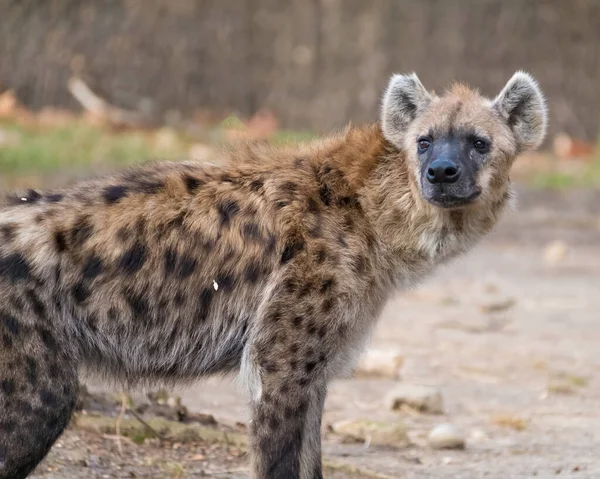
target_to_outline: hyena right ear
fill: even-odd
[[[548,116],[546,102],[536,80],[530,75],[522,71],[517,71],[493,102],[493,106],[508,123],[514,133],[518,146],[521,151],[537,148],[542,142],[545,136],[548,120]]]
[[[416,74],[414,73],[407,75],[394,75],[391,79],[387,88],[383,96],[381,111],[381,125],[385,138],[397,146],[401,147],[406,130],[411,122],[430,104],[432,97],[422,84]]]

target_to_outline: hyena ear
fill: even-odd
[[[516,72],[493,102],[494,107],[506,120],[514,133],[520,151],[535,149],[543,142],[546,132],[548,118],[546,102],[542,93],[535,79],[527,73],[521,71]]]
[[[416,74],[414,73],[407,75],[393,75],[383,96],[381,111],[381,123],[384,136],[388,140],[397,146],[402,147],[403,139],[407,128],[414,119],[430,104],[432,97],[421,83]]]

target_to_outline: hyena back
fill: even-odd
[[[439,264],[464,252],[493,227],[510,198],[509,169],[519,152],[537,147],[544,136],[546,121],[545,102],[533,78],[517,72],[494,101],[459,85],[440,97],[427,93],[415,75],[393,77],[383,99],[380,124],[349,130],[304,147],[275,149],[263,144],[245,144],[225,153],[223,165],[160,162],[50,193],[27,192],[6,198],[0,209],[0,479],[25,477],[36,467],[68,423],[75,404],[78,372],[82,367],[129,385],[157,382],[187,382],[212,374],[239,371],[250,392],[253,478],[321,479],[320,433],[322,409],[330,379],[349,372],[388,297],[397,289],[416,284]]]

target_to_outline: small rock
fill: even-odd
[[[400,371],[404,362],[404,358],[397,350],[391,349],[371,349],[364,354],[355,371],[356,377],[372,377],[398,379],[400,378]]]
[[[481,311],[485,313],[493,313],[502,312],[510,309],[515,306],[516,302],[513,298],[505,298],[507,299],[502,299],[485,303],[480,305]]]
[[[333,424],[331,428],[334,433],[342,437],[345,442],[364,442],[369,444],[401,448],[410,445],[405,426],[399,423],[389,423],[373,422],[365,420],[348,420]]]
[[[461,433],[451,424],[441,424],[434,427],[429,434],[428,441],[431,447],[435,449],[465,449],[465,439]]]
[[[437,387],[424,385],[400,384],[390,391],[386,397],[385,403],[390,410],[398,410],[405,406],[407,406],[418,411],[431,414],[439,414],[443,413],[443,403],[441,391]]]
[[[566,256],[568,252],[568,247],[566,243],[562,241],[558,240],[554,241],[547,245],[544,251],[544,259],[548,264],[553,265],[557,264],[563,260]]]

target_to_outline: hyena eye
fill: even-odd
[[[431,143],[431,142],[429,139],[425,138],[419,138],[418,143],[418,147],[420,152],[423,152],[427,150]]]
[[[476,139],[473,144],[474,147],[480,152],[486,152],[488,148],[488,143],[484,140],[480,139]]]

